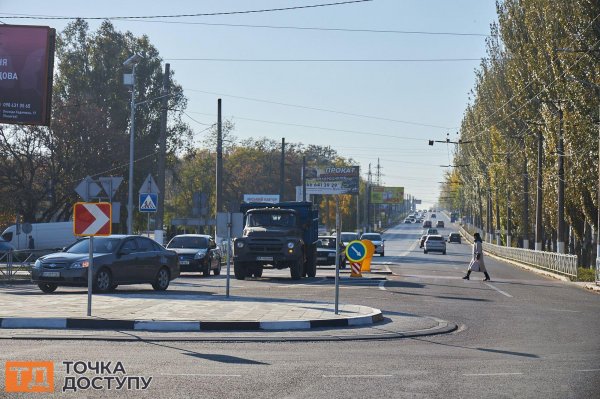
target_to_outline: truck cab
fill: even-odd
[[[261,277],[264,266],[269,265],[277,269],[290,268],[291,279],[298,279],[304,276],[314,277],[316,273],[316,245],[318,238],[318,211],[312,209],[312,202],[284,202],[276,204],[266,204],[258,203],[242,204],[241,210],[244,214],[244,228],[242,236],[235,239],[233,249],[234,272],[237,279],[242,280],[246,277]]]

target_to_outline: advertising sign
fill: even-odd
[[[14,124],[49,125],[51,101],[55,38],[56,34],[54,29],[44,26],[0,25],[0,123]]]
[[[404,187],[379,187],[375,186],[371,188],[371,204],[399,204],[403,203],[404,195]]]
[[[307,169],[306,184],[306,192],[308,195],[315,194],[350,194],[357,195],[359,192],[359,166],[343,166],[341,167],[328,167]]]
[[[280,202],[280,196],[277,194],[272,195],[270,194],[244,194],[244,199],[243,199],[245,203],[256,203],[254,202],[263,203],[276,203]]]

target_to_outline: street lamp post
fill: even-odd
[[[132,235],[133,211],[133,176],[134,154],[134,142],[135,120],[135,72],[137,64],[141,61],[143,57],[137,54],[134,54],[123,63],[123,66],[132,68],[132,72],[130,81],[125,83],[131,85],[131,105],[130,128],[130,150],[128,192],[128,202],[127,209],[128,213],[127,220],[127,233]]]

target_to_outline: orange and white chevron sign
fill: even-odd
[[[350,262],[351,264],[351,277],[362,277],[361,270],[361,264],[358,262]]]

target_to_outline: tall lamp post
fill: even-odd
[[[128,58],[123,64],[124,67],[131,67],[132,71],[131,75],[124,75],[124,83],[131,86],[131,105],[130,128],[130,161],[129,166],[128,197],[127,214],[128,212],[127,221],[127,233],[132,235],[133,211],[133,176],[134,154],[134,142],[135,120],[135,72],[137,64],[144,58],[138,54],[135,54]]]

